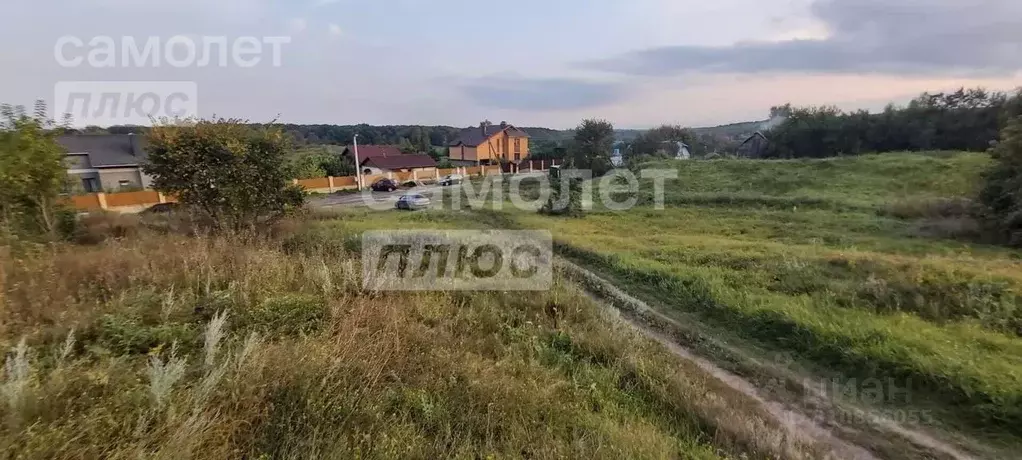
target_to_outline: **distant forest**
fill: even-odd
[[[1012,93],[963,88],[949,93],[924,93],[905,106],[890,105],[877,114],[862,110],[849,112],[833,107],[793,107],[789,104],[771,108],[768,120],[739,123],[705,128],[687,128],[667,125],[648,130],[620,129],[614,131],[615,141],[625,156],[670,155],[670,151],[662,147],[682,142],[688,144],[694,157],[737,155],[742,142],[758,131],[767,137],[767,147],[756,155],[766,158],[822,157],[893,151],[950,150],[985,151],[997,140],[999,130],[1009,118],[1022,114],[1022,90]],[[449,126],[399,125],[380,126],[315,124],[311,125],[285,124],[284,129],[291,134],[299,148],[326,145],[349,145],[356,133],[363,144],[396,144],[405,152],[427,152],[438,158],[446,155],[445,147],[456,140],[462,128]],[[531,137],[530,149],[534,158],[564,158],[575,131],[533,127],[522,127]],[[109,128],[89,127],[78,131],[84,134],[144,132],[147,128],[135,126],[114,126]]]

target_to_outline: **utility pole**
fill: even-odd
[[[361,170],[358,153],[358,141],[357,143],[358,134],[356,133],[353,138],[354,151],[355,163],[356,174],[357,190],[362,191],[362,181]]]

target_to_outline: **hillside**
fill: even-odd
[[[880,458],[1007,458],[1021,445],[1022,367],[1016,358],[1022,354],[1022,261],[1015,250],[980,243],[977,225],[967,213],[968,201],[990,159],[986,154],[935,152],[787,161],[722,160],[708,161],[664,161],[650,166],[677,169],[680,179],[667,181],[666,210],[654,209],[647,183],[638,207],[620,212],[597,207],[581,219],[550,217],[504,204],[502,210],[470,218],[464,212],[432,211],[420,214],[350,213],[338,225],[351,232],[375,228],[385,222],[405,228],[448,228],[479,227],[545,229],[553,234],[558,255],[588,269],[646,304],[653,313],[623,311],[684,349],[744,377],[758,388],[759,394],[786,407],[800,408]]]

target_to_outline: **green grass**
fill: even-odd
[[[763,162],[731,160],[658,164],[678,168],[682,179],[668,183],[668,209],[659,211],[643,207],[624,212],[595,212],[582,219],[555,219],[531,213],[512,213],[520,227],[551,229],[562,253],[613,277],[632,291],[641,292],[669,310],[694,315],[707,324],[773,350],[792,352],[822,368],[850,378],[888,377],[911,389],[918,402],[942,404],[959,424],[978,430],[1022,434],[1022,287],[1022,266],[1018,252],[993,246],[915,236],[916,222],[884,216],[883,209],[893,202],[970,195],[987,160],[984,154],[900,154],[823,160]],[[800,207],[793,200],[817,204]],[[735,196],[754,197],[746,200],[729,200]]]
[[[839,158],[767,161],[741,160],[692,161],[679,164],[669,161],[649,164],[648,167],[676,169],[679,173],[679,179],[668,181],[668,201],[682,203],[714,198],[723,202],[729,197],[751,199],[759,197],[769,200],[828,204],[836,206],[867,207],[899,200],[973,195],[979,174],[992,164],[987,154],[934,152],[926,154],[886,154]]]
[[[532,212],[509,210],[478,214],[489,218],[462,218],[468,214],[443,211],[396,217],[399,225],[413,227],[424,222],[445,227],[486,226],[550,229],[560,253],[600,272],[680,318],[695,319],[724,336],[777,352],[792,353],[824,374],[846,381],[878,377],[908,388],[916,405],[939,408],[940,423],[979,433],[1013,437],[1022,435],[1022,272],[1022,258],[1017,251],[961,240],[921,236],[920,225],[946,208],[944,197],[970,197],[990,159],[984,154],[933,153],[929,154],[894,154],[820,160],[770,161],[735,160],[663,162],[651,166],[677,168],[680,179],[667,182],[665,211],[643,206],[624,212],[597,210],[580,219],[551,218]],[[647,202],[651,191],[644,185]]]

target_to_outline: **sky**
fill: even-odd
[[[511,2],[441,0],[0,0],[0,102],[27,104],[42,98],[53,106],[57,83],[84,81],[194,81],[197,114],[204,117],[217,116],[292,123],[474,125],[483,120],[567,129],[585,118],[605,118],[621,128],[644,128],[664,123],[703,126],[764,119],[773,105],[835,105],[847,109],[879,109],[891,101],[902,103],[921,92],[980,86],[1003,91],[1022,86],[1022,0],[518,0]],[[165,42],[179,35],[200,43],[201,37],[227,37],[229,45],[240,37],[290,37],[281,47],[279,65],[273,65],[265,46],[262,62],[254,66],[168,66],[136,65],[107,67],[62,65],[57,58],[88,57],[90,39],[101,36],[115,39],[117,60],[127,50],[119,45],[126,36],[142,46],[150,36]],[[86,46],[54,49],[61,37],[78,37]]]

